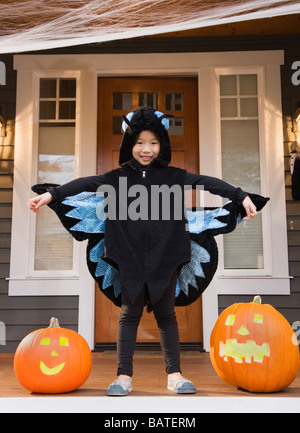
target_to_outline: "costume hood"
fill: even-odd
[[[144,130],[149,130],[155,133],[158,137],[160,141],[160,151],[159,155],[155,160],[166,167],[171,161],[171,146],[168,133],[169,125],[168,117],[172,117],[174,116],[164,114],[151,108],[145,107],[137,109],[126,116],[122,115],[124,121],[122,126],[124,133],[120,148],[119,161],[120,166],[126,163],[132,159],[132,149],[139,134]]]

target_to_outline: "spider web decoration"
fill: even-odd
[[[300,4],[298,0],[208,0],[76,0],[9,0],[1,2],[0,13],[1,24],[0,33],[0,53],[12,53],[41,50],[139,37],[193,29],[251,20],[295,14],[300,13]]]

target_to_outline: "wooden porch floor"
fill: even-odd
[[[273,394],[253,394],[235,388],[223,382],[216,374],[211,364],[209,354],[197,352],[182,352],[182,364],[183,374],[194,383],[197,389],[195,396],[234,397],[256,397],[260,396],[277,397],[300,397],[300,372],[292,385],[279,393]],[[133,389],[132,396],[161,396],[178,397],[166,389],[167,379],[162,356],[160,352],[144,351],[146,352],[136,352],[134,360],[134,366]],[[69,394],[64,394],[63,396],[97,397],[106,396],[106,390],[109,384],[115,379],[116,367],[116,354],[113,352],[106,352],[102,353],[93,353],[93,368],[89,379],[80,389]],[[11,397],[34,397],[38,396],[29,392],[21,387],[14,374],[13,367],[13,354],[0,354],[0,398]]]

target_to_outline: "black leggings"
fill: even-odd
[[[158,326],[161,346],[163,351],[167,374],[181,372],[180,365],[180,350],[178,326],[176,316],[174,309],[175,305],[175,293],[177,277],[177,271],[173,276],[169,286],[166,288],[162,297],[157,303],[153,305],[153,310]],[[144,288],[137,300],[132,304],[123,293],[122,299],[122,307],[118,329],[118,375],[126,375],[132,377],[133,373],[133,357],[136,344],[137,332],[144,308],[144,303],[147,287]]]

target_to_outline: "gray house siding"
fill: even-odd
[[[300,61],[299,47],[300,43],[300,35],[284,36],[260,36],[211,38],[207,37],[191,38],[146,38],[123,41],[47,51],[41,54],[94,53],[117,53],[160,52],[203,52],[284,49],[286,58],[285,65],[282,69],[282,89],[284,124],[284,144],[286,165],[287,221],[287,232],[289,248],[290,275],[294,277],[291,283],[291,296],[263,296],[264,303],[270,303],[282,313],[292,323],[300,319],[300,202],[296,202],[291,199],[291,180],[289,172],[289,145],[293,138],[291,117],[300,101],[300,86],[293,86],[291,80],[292,73],[291,66],[294,61]],[[4,62],[7,69],[7,86],[0,86],[0,112],[6,120],[10,120],[10,140],[0,142],[0,296],[0,322],[4,322],[6,326],[7,342],[6,346],[0,346],[0,352],[14,352],[21,339],[30,332],[36,329],[48,326],[50,317],[55,316],[60,319],[61,325],[77,330],[78,320],[78,297],[8,297],[8,283],[6,279],[9,275],[10,245],[13,177],[13,132],[15,115],[16,91],[16,75],[12,65],[13,59],[12,55],[0,56],[0,61]],[[248,302],[252,301],[252,296],[219,296],[219,304],[220,312],[233,303],[238,302]],[[290,230],[289,220],[294,221],[294,231]]]

